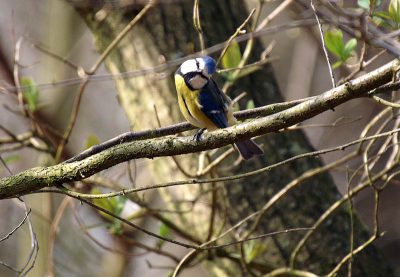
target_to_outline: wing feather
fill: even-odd
[[[212,120],[215,125],[219,128],[225,128],[229,126],[227,115],[228,107],[230,103],[228,101],[229,98],[220,90],[214,80],[210,79],[208,83],[201,91],[199,97],[199,103],[201,106],[201,110],[206,116]]]

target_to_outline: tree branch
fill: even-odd
[[[147,158],[185,154],[218,148],[253,137],[277,131],[303,121],[335,107],[352,99],[371,96],[370,92],[390,83],[400,67],[400,61],[395,60],[359,78],[350,81],[340,86],[330,90],[316,97],[281,112],[227,128],[203,134],[198,143],[191,136],[147,139],[119,144],[79,161],[60,164],[48,167],[37,167],[0,180],[0,199],[12,197],[37,190],[49,186],[53,186],[68,182],[78,181],[89,177],[103,170],[132,159]],[[397,90],[400,85],[397,81]],[[392,90],[394,86],[388,86]]]

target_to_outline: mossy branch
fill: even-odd
[[[303,121],[328,110],[332,110],[339,105],[352,99],[372,96],[374,92],[384,92],[386,88],[390,90],[400,89],[399,81],[392,82],[393,78],[400,67],[400,63],[397,59],[378,69],[359,78],[353,80],[293,107],[269,116],[260,118],[241,124],[227,128],[203,134],[197,143],[192,136],[180,137],[156,138],[126,142],[119,144],[81,160],[47,167],[39,167],[30,169],[20,173],[0,180],[0,199],[14,197],[41,189],[47,186],[53,186],[68,182],[78,181],[89,177],[103,170],[132,159],[147,158],[185,154],[223,147],[232,143],[268,133],[275,132]]]

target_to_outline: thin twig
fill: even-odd
[[[0,154],[0,161],[1,161],[3,165],[6,169],[10,175],[10,176],[13,175],[12,172],[4,160],[1,156]]]
[[[381,56],[387,52],[386,50],[383,50],[366,62],[364,62],[360,60],[360,62],[362,62],[363,63],[359,65],[359,67],[350,74],[347,77],[340,80],[339,81],[337,85],[341,85],[350,80],[363,69],[364,69],[379,58]]]
[[[216,189],[216,183],[214,182],[212,183],[211,184],[212,193],[211,196],[211,204],[210,219],[209,223],[208,234],[206,240],[207,241],[208,241],[212,238],[214,230],[214,226],[216,214],[217,204],[217,195],[218,193]],[[216,178],[217,174],[216,174],[215,170],[211,170],[210,174],[211,176],[211,178]]]
[[[203,33],[201,26],[199,10],[199,0],[195,0],[194,4],[193,13],[193,20],[194,26],[199,35],[200,47],[202,53],[205,49],[205,47]]]
[[[355,250],[351,253],[347,254],[341,261],[327,276],[328,277],[336,276],[336,274],[340,269],[342,265],[350,259],[350,258],[363,250],[369,245],[376,240],[377,237],[375,235],[370,238],[370,239],[360,246]]]
[[[7,105],[5,103],[3,107],[10,112],[18,116],[26,118],[33,122],[38,124],[42,127],[43,127],[49,131],[53,134],[58,138],[62,138],[63,136],[59,131],[44,122],[40,121],[35,118],[31,117],[28,116],[30,115],[25,115],[25,116],[19,112],[14,110],[10,107]]]
[[[67,197],[64,197],[53,219],[51,226],[50,226],[48,243],[47,256],[46,258],[47,264],[46,276],[54,277],[54,246],[58,227],[66,208],[68,207],[69,201],[70,198],[66,196]]]
[[[97,70],[100,65],[109,54],[120,41],[146,13],[149,9],[153,7],[156,1],[157,0],[150,0],[149,2],[135,17],[124,29],[110,44],[105,50],[93,66],[82,78],[83,82],[79,85],[77,96],[76,96],[72,113],[68,126],[58,147],[57,152],[55,158],[56,164],[60,161],[64,148],[75,124],[80,105],[84,90],[89,81],[86,75],[93,75]]]
[[[135,17],[117,36],[103,52],[99,58],[95,63],[91,69],[86,74],[91,75],[95,73],[100,65],[114,48],[123,38],[146,13],[152,8],[153,8],[157,1],[158,0],[150,0],[148,3]]]
[[[371,136],[358,139],[343,145],[327,149],[301,154],[277,163],[260,169],[248,172],[243,174],[235,175],[227,177],[221,177],[209,179],[191,180],[177,181],[161,184],[154,185],[145,187],[139,187],[111,193],[103,194],[87,194],[71,191],[64,187],[60,187],[61,190],[53,190],[49,189],[40,191],[35,191],[35,193],[42,192],[50,192],[61,193],[65,194],[81,199],[98,199],[112,197],[116,196],[130,194],[128,193],[143,191],[153,189],[192,184],[200,184],[214,182],[221,182],[234,180],[252,176],[268,171],[272,169],[289,163],[293,161],[307,157],[317,156],[331,152],[341,150],[341,151],[353,145],[359,144],[359,143],[370,140],[388,136],[391,136],[396,133],[400,132],[400,128],[394,130]]]
[[[251,64],[245,65],[246,66],[232,68],[224,69],[217,70],[216,73],[220,74],[221,73],[233,71],[239,70],[243,70],[249,68],[265,65],[266,64],[275,61],[279,59],[279,57],[272,57],[268,58],[262,59],[258,61]]]
[[[352,275],[353,254],[354,246],[354,218],[353,201],[351,195],[351,189],[349,177],[348,166],[347,168],[346,176],[347,184],[347,194],[349,195],[348,199],[349,203],[350,223],[350,229],[351,227],[350,234],[350,253],[351,255],[349,260],[348,269],[348,277],[351,277]]]
[[[243,23],[237,29],[234,34],[230,37],[226,43],[226,45],[222,51],[221,52],[220,56],[217,61],[217,66],[218,66],[232,42],[239,34],[242,34],[246,32],[243,30],[242,30],[247,24],[253,15],[256,10],[257,9],[253,9],[250,13],[249,15]],[[219,72],[221,72],[220,70]]]
[[[330,73],[332,84],[335,89],[336,85],[336,84],[334,75],[329,55],[324,38],[324,34],[323,30],[322,25],[319,18],[314,5],[314,0],[311,0],[311,6],[314,12],[314,14],[318,23],[319,30],[321,35],[321,39],[324,53],[327,60],[328,66],[329,71]]]
[[[25,215],[22,221],[10,232],[4,237],[0,239],[0,243],[1,242],[7,239],[17,231],[25,222],[31,212],[31,209],[29,209],[27,213]]]
[[[139,241],[126,237],[122,237],[126,243],[130,244],[137,247],[147,250],[147,252],[152,252],[162,256],[164,256],[170,259],[176,263],[179,263],[180,259],[172,254],[156,247],[151,247],[139,242]],[[128,256],[133,256],[132,254]]]
[[[226,235],[228,233],[232,231],[231,229],[230,229],[219,236],[218,237],[204,243],[199,247],[195,248],[190,252],[183,258],[175,269],[174,273],[172,277],[176,276],[181,267],[189,257],[195,253],[196,251],[201,250],[216,249],[225,247],[238,244],[249,241],[276,235],[288,233],[292,232],[305,231],[311,230],[313,228],[292,228],[294,229],[290,229],[268,233],[237,241],[221,245],[215,246],[206,247],[206,245],[208,245],[212,243]]]
[[[360,184],[352,190],[350,195],[346,195],[336,202],[326,211],[320,217],[313,225],[312,227],[316,229],[336,210],[351,197],[355,196],[356,194],[370,186],[369,181]],[[290,259],[290,268],[294,268],[295,264],[295,260],[297,255],[299,251],[305,244],[313,233],[313,231],[309,231],[300,241],[295,248],[292,253]],[[391,170],[397,166],[396,164],[390,168],[384,170],[372,178],[375,182],[385,176]],[[360,251],[354,250],[354,255]],[[361,165],[360,169],[363,167]]]
[[[21,89],[21,86],[19,78],[19,68],[20,48],[24,37],[20,37],[16,43],[15,45],[14,52],[15,50],[14,57],[14,73],[13,71],[14,77],[14,81],[16,85],[17,89],[19,106],[20,106],[21,112],[25,117],[27,114],[24,103],[23,97],[23,93]]]
[[[72,131],[75,124],[78,113],[80,106],[81,100],[83,95],[84,89],[88,83],[87,79],[86,78],[84,82],[80,84],[77,95],[75,98],[75,100],[72,113],[69,122],[67,129],[64,134],[63,137],[60,142],[55,156],[55,162],[56,164],[60,162],[64,149],[65,146]]]
[[[258,31],[265,28],[270,22],[272,20],[277,16],[290,5],[293,1],[294,0],[286,0],[283,2],[260,23],[255,30]]]
[[[387,101],[384,99],[380,97],[376,96],[372,96],[372,98],[378,102],[383,104],[387,106],[389,106],[393,108],[400,108],[400,104],[395,103]]]
[[[78,65],[71,61],[56,54],[51,52],[48,50],[44,48],[38,44],[36,43],[34,43],[31,45],[40,51],[58,60],[59,60],[74,69],[77,70],[80,68]]]
[[[286,131],[297,130],[301,129],[316,128],[327,128],[332,127],[330,128],[335,128],[338,126],[345,125],[353,123],[362,119],[362,116],[359,117],[354,119],[351,118],[341,117],[334,122],[330,124],[319,124],[301,125],[297,125],[283,129]],[[340,121],[344,119],[350,119],[349,121],[341,122]]]
[[[113,253],[115,253],[124,256],[131,257],[135,257],[143,255],[148,253],[148,251],[142,254],[132,254],[128,252],[124,252],[117,250],[111,248],[103,244],[88,232],[88,229],[84,224],[80,218],[77,212],[77,207],[74,202],[72,198],[68,198],[69,200],[69,204],[70,204],[72,208],[73,214],[81,229],[84,233],[90,239],[96,244],[102,248]]]
[[[280,268],[275,270],[263,276],[264,277],[284,276],[288,276],[307,277],[319,277],[319,276],[307,271],[292,269],[294,268]]]
[[[30,234],[31,240],[31,249],[25,264],[22,267],[19,274],[16,276],[25,276],[34,268],[37,258],[39,250],[39,246],[36,235],[34,231],[30,216],[28,216],[27,219]],[[26,215],[29,211],[29,210],[25,200],[24,197],[21,197],[22,200],[24,205],[25,213]],[[30,266],[28,265],[31,264]]]
[[[86,76],[89,82],[98,82],[119,79],[124,79],[153,74],[163,72],[171,68],[178,66],[188,59],[191,59],[219,52],[226,46],[226,42],[222,42],[206,49],[204,52],[200,52],[177,59],[163,63],[157,66],[145,69],[139,69],[127,72],[124,72],[116,74],[99,74]],[[308,19],[306,20],[300,20],[277,25],[262,29],[256,32],[245,34],[237,37],[236,40],[239,43],[250,39],[272,34],[289,29],[315,25],[315,20]],[[80,77],[76,77],[59,81],[54,81],[50,83],[44,83],[35,85],[42,91],[48,89],[52,89],[59,86],[68,86],[77,84],[81,84],[84,80]],[[0,87],[3,90],[9,92],[15,92],[19,89],[25,90],[27,87],[23,86],[21,87],[11,86]],[[161,74],[162,78],[165,78],[170,75]]]

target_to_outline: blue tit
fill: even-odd
[[[206,129],[212,131],[221,128],[225,128],[234,125],[238,123],[233,114],[232,100],[223,92],[219,88],[215,81],[211,78],[216,68],[216,61],[207,55],[206,57],[198,58],[185,61],[178,69],[175,74],[175,81],[178,97],[178,101],[180,109],[185,118],[193,125],[202,129]],[[248,160],[257,155],[264,155],[263,150],[251,139],[244,141],[235,143],[236,148],[244,159]]]

